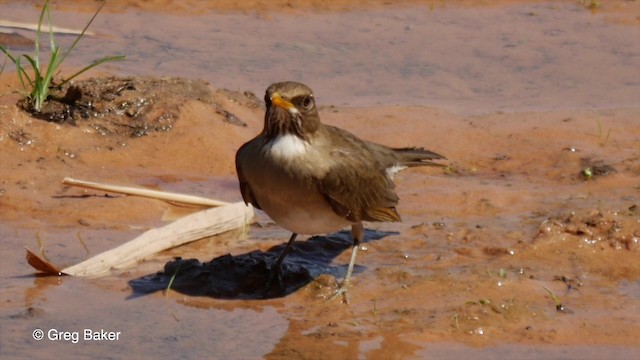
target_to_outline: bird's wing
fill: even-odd
[[[261,210],[261,208],[257,201],[253,192],[243,173],[241,164],[239,160],[240,154],[245,148],[250,143],[246,143],[240,148],[236,154],[236,169],[239,181],[240,190],[245,204],[252,204],[256,208]]]
[[[386,165],[375,159],[374,154],[374,147],[343,130],[336,128],[330,128],[333,136],[339,136],[343,141],[344,146],[331,149],[330,159],[331,165],[329,170],[319,182],[319,190],[325,197],[335,212],[353,222],[362,221],[400,221],[400,217],[395,208],[398,202],[398,197],[394,191],[394,184],[386,172]]]

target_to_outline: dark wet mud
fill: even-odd
[[[50,122],[73,125],[81,123],[84,128],[91,128],[97,135],[120,135],[132,137],[143,136],[156,131],[169,131],[178,118],[181,105],[188,100],[196,100],[204,102],[212,102],[212,93],[206,82],[179,78],[103,77],[69,82],[61,86],[54,86],[47,101],[41,110],[35,111],[27,100],[19,104],[33,116]]]

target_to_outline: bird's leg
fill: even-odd
[[[285,247],[280,254],[273,266],[271,267],[269,277],[267,284],[267,288],[270,288],[272,283],[274,279],[277,279],[278,287],[282,287],[280,276],[281,274],[281,267],[284,259],[290,251],[293,243],[297,237],[297,233],[292,233],[291,237]]]
[[[344,296],[343,297],[343,302],[349,304],[348,291],[348,287],[352,273],[354,268],[358,250],[360,242],[364,239],[364,228],[361,222],[352,225],[352,238],[353,242],[352,251],[350,262],[348,268],[347,273],[344,279],[338,286],[338,287],[330,299],[332,299],[340,295]]]
[[[274,268],[280,269],[282,263],[284,259],[291,249],[292,245],[295,240],[297,236],[297,233],[292,233],[292,234],[286,246],[282,251],[279,256],[274,265]]]

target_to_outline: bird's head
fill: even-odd
[[[265,123],[264,131],[267,136],[271,138],[281,135],[294,135],[302,139],[307,140],[309,136],[316,132],[320,126],[320,122],[312,90],[304,84],[296,82],[281,82],[273,84],[266,90],[265,99],[266,106]]]

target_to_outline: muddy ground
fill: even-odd
[[[36,276],[24,259],[24,247],[40,251],[60,267],[70,265],[127,241],[147,229],[163,225],[163,216],[185,209],[163,202],[61,186],[64,177],[181,192],[240,202],[233,160],[238,147],[261,131],[263,115],[262,93],[222,89],[199,79],[112,74],[105,70],[98,78],[85,78],[60,91],[49,115],[32,116],[20,107],[20,97],[10,92],[18,85],[11,72],[0,76],[0,285],[0,352],[3,358],[99,357],[156,356],[224,358],[398,358],[537,358],[636,359],[640,352],[640,113],[637,105],[488,112],[481,114],[457,113],[433,106],[380,104],[349,106],[318,100],[322,121],[350,130],[362,138],[392,146],[422,146],[447,156],[450,166],[444,169],[410,168],[396,177],[403,223],[370,223],[366,228],[377,231],[361,248],[348,305],[326,299],[346,269],[350,252],[336,252],[326,274],[316,274],[288,296],[254,300],[189,295],[175,291],[137,292],[135,280],[159,272],[174,256],[206,262],[223,255],[243,256],[257,250],[270,254],[290,236],[261,213],[246,237],[240,229],[168,251],[130,270],[99,279]],[[328,255],[322,241],[314,239],[297,247],[313,263],[315,254]],[[117,340],[82,340],[83,330],[121,332]],[[48,339],[58,331],[81,332],[79,342]],[[157,1],[155,10],[176,11],[169,3]],[[45,340],[35,341],[32,335],[35,329],[45,330]],[[342,238],[333,237],[326,242],[341,244]],[[293,17],[309,9],[295,9]]]

